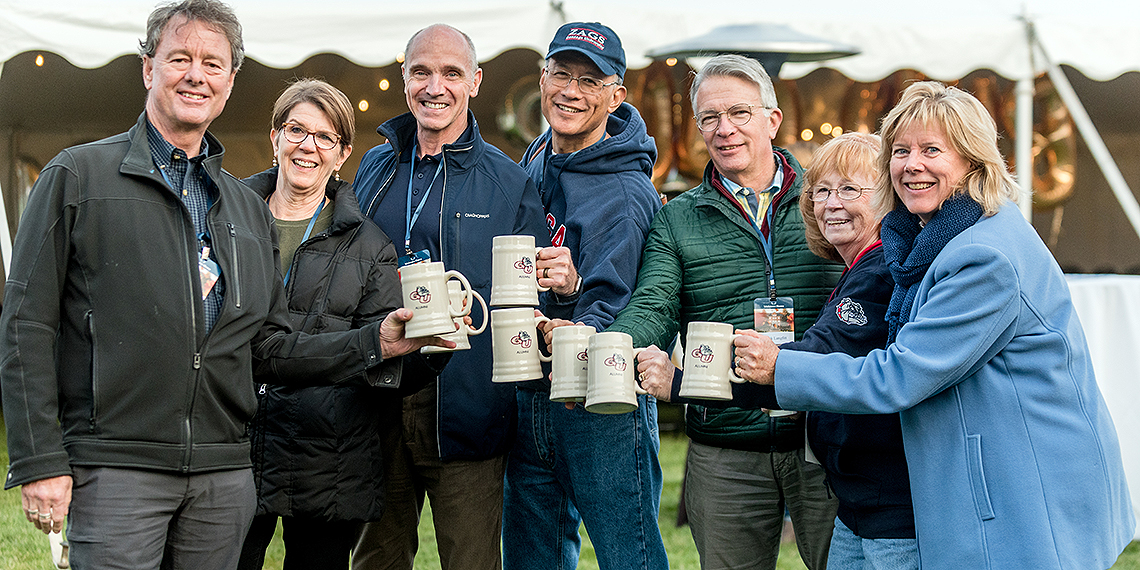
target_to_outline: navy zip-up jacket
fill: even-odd
[[[524,171],[500,150],[484,141],[480,136],[474,114],[468,111],[468,121],[475,135],[466,142],[444,145],[443,191],[442,206],[439,216],[441,260],[448,270],[458,270],[485,299],[490,299],[492,237],[499,235],[534,235],[539,247],[549,244],[543,224],[542,205],[536,188]],[[514,384],[492,384],[491,334],[470,336],[471,350],[455,352],[437,382],[438,438],[440,459],[480,460],[500,455],[509,451],[515,416]],[[390,190],[401,153],[411,153],[417,124],[412,113],[405,113],[382,124],[377,131],[387,138],[387,142],[368,151],[362,159],[354,184],[358,200],[365,217],[372,218],[381,196]]]

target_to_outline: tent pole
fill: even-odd
[[[1128,185],[1081,102],[1060,66],[1052,63],[1041,42],[1037,41],[1035,45],[1046,65],[1047,72],[1054,86],[1069,112],[1081,135],[1101,170],[1136,234],[1140,237],[1140,205]]]
[[[5,280],[9,274],[13,243],[6,209],[6,195],[3,189],[3,181],[0,179],[0,256],[2,256],[2,261]],[[12,150],[9,146],[6,158],[9,162],[7,171],[11,173],[13,165],[11,160]],[[0,76],[2,76],[4,62],[0,60]]]
[[[1015,140],[1015,156],[1017,181],[1021,189],[1018,202],[1019,207],[1024,217],[1032,224],[1032,212],[1033,190],[1032,184],[1033,168],[1032,146],[1033,142],[1033,111],[1034,81],[1032,77],[1018,79],[1016,87],[1016,115],[1015,128],[1017,132]]]
[[[1023,215],[1032,225],[1032,205],[1033,189],[1032,185],[1033,167],[1032,147],[1033,143],[1033,103],[1036,69],[1033,46],[1036,42],[1035,26],[1024,5],[1022,18],[1025,23],[1029,69],[1027,76],[1016,81],[1015,150],[1016,174],[1020,190],[1018,204]]]

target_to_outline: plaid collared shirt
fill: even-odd
[[[183,202],[187,207],[194,225],[199,244],[197,255],[193,261],[196,265],[203,246],[211,243],[207,225],[207,213],[216,198],[217,191],[216,186],[210,179],[202,164],[209,150],[207,141],[204,137],[199,154],[190,159],[185,151],[175,147],[165,139],[148,120],[147,125],[147,133],[153,161],[171,188],[178,192]],[[205,325],[207,333],[211,330],[221,311],[224,293],[224,279],[220,279],[203,302],[204,307]],[[211,258],[217,259],[211,251]]]

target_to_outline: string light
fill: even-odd
[[[676,58],[671,57],[665,60],[666,65],[672,67],[676,65],[678,61],[677,58]]]
[[[36,57],[35,61],[35,65],[41,68],[44,64],[44,58],[42,54],[38,54]]]
[[[361,112],[366,112],[369,108],[369,102],[366,100],[362,100],[358,103],[358,107]]]
[[[387,91],[389,89],[390,85],[390,84],[389,80],[385,79],[381,79],[379,83],[379,89],[383,91]]]

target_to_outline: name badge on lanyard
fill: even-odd
[[[415,252],[408,252],[406,255],[398,256],[398,266],[401,267],[418,263],[431,262],[430,253],[425,249]]]
[[[402,267],[408,265],[430,261],[430,255],[427,248],[416,252],[411,251],[411,234],[412,228],[418,219],[439,174],[443,168],[443,159],[439,159],[437,168],[413,214],[412,205],[413,182],[415,178],[415,163],[418,152],[418,142],[413,144],[412,157],[409,172],[409,179],[407,191],[404,245],[406,254],[398,257],[398,266]]]
[[[209,258],[210,248],[207,244],[201,248],[201,253],[198,261],[202,294],[202,300],[205,300],[216,284],[220,277],[221,273],[220,267],[216,262]]]
[[[758,298],[754,300],[754,330],[768,336],[776,345],[794,341],[794,302],[792,297],[776,297],[774,298]]]

